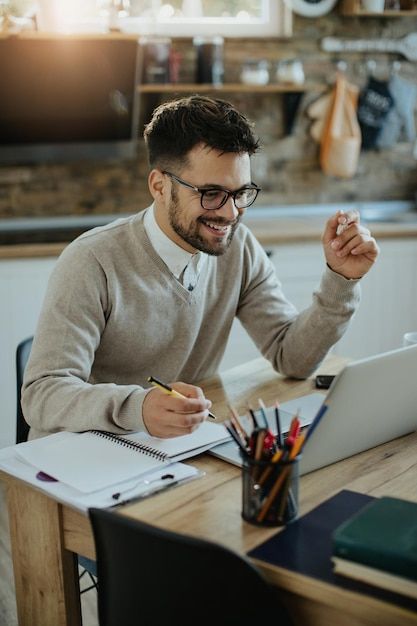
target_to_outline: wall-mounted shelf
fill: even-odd
[[[162,100],[164,95],[171,95],[174,97],[178,94],[209,94],[214,96],[221,94],[235,94],[243,96],[253,94],[265,95],[270,94],[281,94],[285,97],[285,94],[297,94],[297,99],[300,100],[304,92],[323,92],[328,89],[328,85],[321,83],[305,83],[301,84],[281,83],[262,85],[250,85],[239,83],[228,83],[221,85],[194,83],[168,83],[164,84],[140,84],[137,86],[138,96],[141,101],[139,126],[141,127],[150,120],[153,110]]]
[[[138,86],[138,91],[142,94],[185,93],[206,93],[219,92],[230,93],[234,92],[247,93],[280,93],[293,92],[316,91],[324,91],[327,87],[323,84],[315,83],[293,84],[287,83],[260,85],[250,85],[239,83],[232,83],[220,85],[189,83],[171,83],[167,84],[144,84]]]
[[[382,12],[370,12],[363,9],[361,5],[361,0],[342,0],[341,5],[341,13],[345,16],[368,17],[381,17],[385,18],[398,17],[417,16],[417,9],[385,10]]]

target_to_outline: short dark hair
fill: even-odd
[[[252,123],[230,103],[226,101],[197,95],[187,97],[163,103],[154,110],[151,121],[145,126],[144,137],[148,150],[148,157],[150,166],[168,170],[174,164],[186,165],[187,155],[195,146],[201,143],[224,153],[247,153],[251,155],[255,153],[259,147],[259,140],[254,136]]]

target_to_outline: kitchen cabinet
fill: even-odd
[[[1,401],[0,438],[0,448],[15,443],[16,411],[16,392],[15,355],[17,346],[20,341],[34,333],[46,289],[48,279],[56,260],[52,258],[7,259],[0,261],[0,300],[2,304],[0,311],[0,393]]]
[[[417,238],[380,240],[381,254],[375,266],[362,280],[362,298],[360,306],[344,336],[333,348],[333,353],[355,359],[359,359],[381,352],[401,347],[403,332],[417,329]],[[269,246],[268,250],[282,284],[284,292],[299,310],[310,305],[312,291],[318,286],[324,266],[324,259],[321,243],[297,244]],[[221,366],[224,369],[241,363],[245,360],[259,356],[259,352],[240,324],[235,322]]]

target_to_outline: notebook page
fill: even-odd
[[[105,488],[88,494],[80,492],[68,485],[61,482],[47,482],[39,480],[36,468],[16,456],[16,446],[0,449],[0,469],[29,483],[61,502],[68,504],[82,511],[87,511],[89,507],[105,508],[121,504],[126,501],[151,496],[162,488],[167,489],[205,475],[192,465],[180,463],[173,463],[135,478]],[[173,476],[172,480],[160,480],[166,475],[168,471]],[[122,492],[116,502],[112,495],[116,492]]]
[[[88,432],[82,433],[61,432],[39,439],[20,444],[16,448],[17,455],[40,470],[62,482],[67,484],[84,493],[89,493],[140,475],[164,465],[164,462],[146,455],[138,451],[124,447],[111,440],[104,439]]]
[[[171,438],[158,438],[142,432],[124,436],[128,440],[141,443],[149,446],[168,455],[171,460],[178,460],[191,457],[210,448],[219,443],[227,441],[231,439],[225,427],[221,424],[215,424],[211,422],[204,421],[196,430],[189,434]]]
[[[63,432],[17,445],[16,454],[39,470],[84,493],[89,493],[156,469],[173,460],[177,461],[188,458],[230,438],[223,425],[204,422],[192,434],[166,439],[155,438],[143,432],[124,436],[117,436],[122,442],[124,439],[148,446],[167,455],[167,461],[154,458],[138,450],[133,450],[114,441],[90,432],[79,433]]]

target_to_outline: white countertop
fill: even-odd
[[[408,201],[397,201],[334,203],[306,205],[258,206],[249,209],[245,215],[244,222],[250,223],[254,221],[287,218],[298,218],[325,217],[329,216],[337,210],[342,209],[346,211],[354,209],[358,210],[363,221],[417,221],[417,206],[413,200]],[[37,217],[8,218],[0,219],[0,232],[36,231],[49,230],[66,230],[80,228],[86,229],[107,224],[111,221],[131,215],[126,213],[101,214]]]

